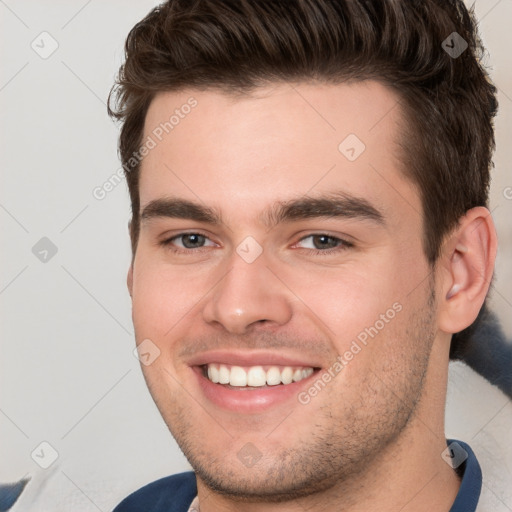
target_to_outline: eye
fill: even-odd
[[[297,245],[301,247],[301,248],[324,252],[329,251],[344,250],[353,246],[353,244],[340,238],[328,235],[329,234],[313,234],[305,237],[300,240]]]
[[[176,247],[180,249],[190,250],[199,249],[208,246],[213,246],[217,245],[206,237],[206,236],[199,233],[182,233],[162,242],[162,245],[167,246],[172,246]]]

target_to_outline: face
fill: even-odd
[[[157,358],[142,367],[149,389],[164,419],[204,486],[231,496],[276,501],[313,493],[350,479],[368,465],[405,431],[419,406],[435,330],[430,269],[422,249],[421,201],[415,187],[401,175],[398,145],[400,114],[395,93],[375,82],[335,85],[275,85],[236,97],[213,91],[193,90],[159,94],[147,113],[144,138],[157,142],[145,155],[140,174],[141,232],[129,280],[137,342]]]

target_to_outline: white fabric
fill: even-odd
[[[188,510],[188,512],[200,512],[199,507],[199,501],[197,496],[195,497]]]
[[[445,426],[446,437],[464,441],[472,448],[481,466],[483,478],[482,491],[477,512],[512,512],[512,402],[507,396],[462,362],[454,362],[450,364]]]

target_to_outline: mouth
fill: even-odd
[[[261,366],[259,365],[247,367],[232,365],[210,363],[202,366],[203,376],[213,383],[222,385],[236,390],[247,389],[245,390],[267,388],[277,386],[286,386],[295,382],[299,382],[309,377],[315,372],[315,368],[311,367],[275,366]]]
[[[310,367],[276,366],[253,366],[247,367],[213,363],[202,366],[203,375],[211,382],[235,389],[244,389],[267,388],[273,386],[286,386],[294,382],[299,382],[307,378],[315,372],[315,368]]]
[[[260,413],[278,405],[282,405],[287,401],[292,404],[299,405],[298,396],[317,376],[321,369],[316,363],[312,364],[300,359],[292,358],[288,359],[274,354],[237,353],[222,351],[199,356],[193,362],[189,361],[190,368],[194,371],[200,390],[209,403],[224,410],[237,413]]]

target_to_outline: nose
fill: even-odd
[[[292,317],[291,297],[293,296],[284,283],[277,277],[276,273],[268,268],[264,254],[255,261],[248,263],[235,253],[232,258],[230,268],[209,296],[203,308],[203,320],[209,324],[222,327],[228,332],[239,335],[244,334],[258,325],[264,324],[273,327],[285,325]]]

